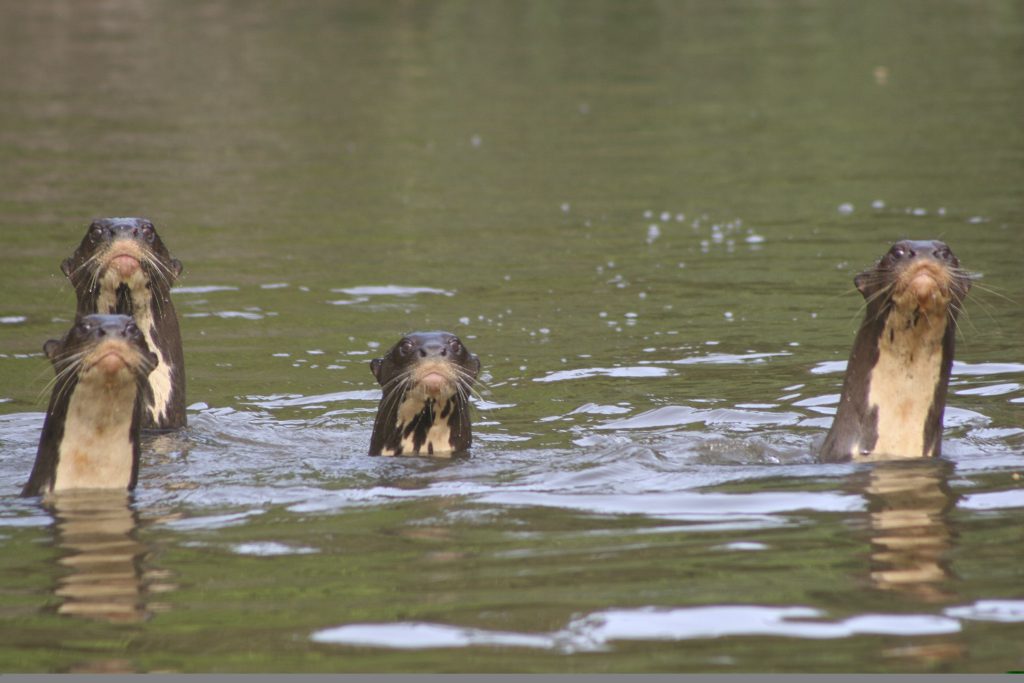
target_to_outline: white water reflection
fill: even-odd
[[[663,368],[649,367],[617,367],[607,368],[601,367],[566,370],[551,372],[542,377],[534,378],[533,382],[553,382],[580,379],[601,376],[619,378],[642,378],[665,377],[673,374],[668,370]]]
[[[776,607],[735,605],[668,609],[651,607],[601,611],[573,620],[562,630],[547,634],[529,634],[486,630],[427,623],[352,624],[316,631],[311,637],[314,642],[353,646],[401,649],[455,648],[477,646],[523,647],[557,650],[566,653],[610,650],[614,641],[688,640],[740,636],[770,636],[809,639],[833,639],[861,635],[920,636],[956,633],[962,629],[959,620],[945,616],[904,614],[865,614],[838,621],[823,621],[824,613],[814,608],[800,606]]]

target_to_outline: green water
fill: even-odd
[[[0,3],[0,482],[0,671],[1001,671],[1024,668],[1024,578],[1019,537],[1024,514],[1023,356],[1024,9],[1019,2],[935,3],[577,2],[70,2]],[[75,295],[59,271],[93,216],[146,215],[186,269],[175,296],[186,348],[190,428],[182,435],[148,441],[137,495],[54,511],[15,496],[32,466],[50,375],[40,345],[68,328]],[[842,374],[861,308],[851,279],[901,237],[945,239],[968,269],[979,274],[961,321],[942,463],[906,468],[826,466],[813,462]],[[472,458],[448,462],[366,458],[376,394],[367,362],[414,328],[456,331],[484,363]],[[114,597],[96,607],[96,589]]]

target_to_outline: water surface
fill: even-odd
[[[1024,17],[1018,2],[858,4],[536,2],[496,3],[40,1],[0,6],[0,261],[0,557],[1,671],[662,671],[927,672],[1024,670],[1024,579],[1019,538],[1024,515],[1024,333],[1020,188],[1024,179]],[[174,293],[186,346],[190,427],[181,434],[148,438],[135,496],[81,496],[48,507],[17,496],[34,458],[51,373],[40,346],[69,327],[74,293],[58,270],[94,216],[147,215],[186,270]],[[813,456],[830,423],[862,305],[851,279],[901,237],[945,239],[977,278],[962,318],[941,460],[872,466],[820,465]],[[412,329],[451,329],[483,360],[472,455],[451,460],[366,457],[378,393],[368,362]]]

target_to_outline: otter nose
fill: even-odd
[[[420,346],[419,351],[421,357],[447,356],[447,347],[439,341],[432,341],[427,342]]]

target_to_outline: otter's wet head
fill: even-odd
[[[369,452],[374,455],[438,454],[467,450],[471,443],[471,429],[468,408],[468,396],[480,368],[479,358],[468,351],[456,336],[446,332],[428,332],[406,335],[384,357],[371,361],[371,369],[383,389]]]

